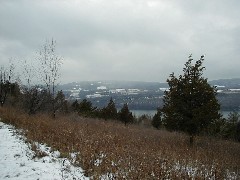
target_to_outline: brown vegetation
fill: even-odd
[[[236,179],[240,178],[240,143],[213,139],[198,136],[193,147],[189,147],[188,143],[188,136],[179,133],[175,133],[132,125],[126,126],[117,122],[86,118],[82,118],[73,114],[52,119],[48,115],[40,114],[31,116],[13,109],[1,107],[0,110],[0,115],[3,121],[24,130],[24,134],[27,138],[29,142],[34,142],[45,143],[54,149],[60,151],[62,156],[66,156],[70,158],[70,153],[78,153],[74,162],[76,166],[81,166],[85,171],[85,175],[97,180],[101,177],[112,179],[189,179],[193,178],[198,179]]]

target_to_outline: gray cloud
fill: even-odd
[[[62,82],[85,80],[124,80],[165,81],[171,72],[180,73],[189,54],[193,53],[194,59],[198,59],[202,54],[206,54],[206,60],[205,64],[207,68],[205,76],[211,79],[239,77],[240,40],[239,36],[240,28],[240,14],[238,8],[240,4],[238,0],[209,1],[191,0],[124,0],[120,1],[114,0],[77,0],[40,0],[15,0],[11,1],[0,1],[0,54],[1,64],[5,64],[12,57],[18,59],[30,59],[34,61],[34,56],[46,39],[57,39],[57,52],[65,59],[62,68]]]

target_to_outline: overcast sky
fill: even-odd
[[[11,58],[14,62],[26,59],[34,62],[37,53],[46,40],[54,38],[57,42],[57,53],[64,58],[61,73],[61,83],[86,80],[121,80],[152,81],[165,82],[171,72],[181,73],[184,64],[187,60],[189,54],[193,53],[193,59],[197,60],[204,53],[206,70],[204,76],[210,80],[224,78],[240,78],[240,0],[235,0],[0,0],[0,65],[6,65]]]

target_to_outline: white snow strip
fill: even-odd
[[[43,146],[45,145],[41,145],[38,147],[49,155],[42,158],[34,158],[34,153],[24,141],[24,138],[16,133],[16,131],[13,126],[5,124],[2,122],[0,122],[0,179],[12,179],[10,180],[19,179],[31,180],[33,179],[50,180],[48,179],[54,180],[54,179],[58,180],[62,179],[67,180],[87,180],[90,178],[85,177],[81,168],[75,167],[71,165],[69,161],[65,158],[59,158],[60,153],[58,151],[52,152],[49,151],[50,147]]]

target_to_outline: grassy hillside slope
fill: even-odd
[[[188,138],[185,134],[163,131],[165,130],[155,130],[151,128],[145,128],[133,125],[125,126],[117,122],[94,119],[82,118],[74,114],[51,119],[48,115],[40,114],[33,116],[28,115],[13,109],[5,108],[0,108],[0,116],[5,123],[9,123],[15,126],[19,129],[23,129],[23,133],[32,144],[32,148],[36,150],[33,142],[45,143],[53,148],[61,152],[61,156],[71,158],[70,153],[76,152],[76,159],[72,162],[77,166],[81,166],[85,171],[85,175],[92,177],[94,179],[104,178],[115,179],[157,179],[161,178],[174,179],[188,179],[192,178],[201,179],[230,179],[228,178],[236,179],[240,178],[240,143],[235,142],[212,139],[204,137],[197,137],[196,141],[193,147],[189,147],[188,142]],[[39,156],[44,156],[41,152],[37,152]]]

